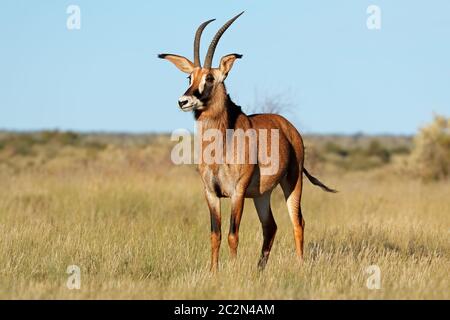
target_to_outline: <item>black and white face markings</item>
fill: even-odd
[[[206,73],[199,70],[194,72],[188,77],[190,86],[186,92],[183,96],[179,98],[179,102],[180,108],[184,111],[203,110],[211,96],[214,86],[216,80],[214,75],[212,71]]]

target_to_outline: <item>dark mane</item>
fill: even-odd
[[[228,93],[227,98],[227,105],[228,125],[228,129],[234,129],[236,121],[239,115],[244,114],[241,107],[237,105],[232,101]]]

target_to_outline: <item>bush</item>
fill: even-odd
[[[427,126],[421,129],[415,138],[415,146],[410,159],[413,170],[424,180],[438,180],[448,178],[450,174],[450,118],[436,115],[433,122]]]
[[[323,157],[315,145],[314,145],[309,144],[306,148],[305,146],[305,164],[308,169],[312,171],[317,171],[321,169],[321,164],[323,163],[324,159]]]
[[[368,157],[376,157],[380,159],[383,163],[388,163],[390,160],[391,155],[389,151],[381,145],[381,143],[377,140],[372,140],[368,147],[366,152]]]
[[[27,134],[19,134],[21,135],[16,135],[9,137],[2,141],[2,143],[4,146],[3,148],[10,150],[11,155],[15,155],[28,156],[33,155],[33,147],[35,142],[32,136]]]
[[[74,132],[69,131],[65,132],[61,132],[57,130],[53,130],[55,131],[44,131],[40,133],[39,141],[44,144],[53,143],[64,146],[66,145],[70,145],[75,146],[79,144],[81,139],[80,135]]]
[[[366,147],[361,147],[359,144],[352,148],[347,148],[339,144],[332,142],[326,143],[324,147],[324,153],[330,155],[327,160],[331,161],[339,167],[349,170],[366,170],[382,166],[390,162],[391,156],[391,151],[384,146],[378,139],[372,139]]]
[[[410,154],[411,151],[409,147],[403,146],[399,146],[392,149],[391,148],[391,153],[394,155],[405,155]]]
[[[349,151],[337,144],[333,142],[328,142],[325,146],[325,152],[327,153],[331,153],[336,154],[342,157],[346,157],[349,155]]]

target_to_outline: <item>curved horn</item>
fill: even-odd
[[[200,58],[200,42],[202,33],[206,26],[213,21],[215,21],[215,19],[211,19],[201,24],[198,28],[195,35],[194,46],[194,66],[197,67],[201,67]]]
[[[212,65],[213,57],[218,43],[221,37],[224,33],[236,19],[240,17],[244,12],[242,12],[224,24],[221,29],[217,32],[210,45],[205,59],[205,63],[204,68],[210,69]]]

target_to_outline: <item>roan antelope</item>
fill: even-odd
[[[203,30],[212,20],[207,21],[200,25],[195,35],[194,48],[194,63],[182,56],[171,54],[161,54],[157,57],[171,61],[182,72],[189,74],[190,86],[177,102],[183,111],[192,111],[197,122],[201,122],[205,129],[216,129],[223,133],[222,137],[226,137],[226,131],[230,129],[246,131],[253,128],[257,133],[261,130],[278,130],[278,149],[270,152],[279,152],[278,167],[274,174],[262,175],[262,160],[258,151],[257,163],[199,163],[199,172],[203,181],[206,200],[210,211],[211,225],[211,270],[216,271],[218,267],[219,250],[221,241],[221,221],[220,198],[231,198],[231,215],[228,239],[231,257],[236,258],[239,238],[239,230],[245,198],[253,198],[257,213],[262,226],[263,238],[262,252],[258,264],[259,269],[264,269],[267,262],[277,229],[270,205],[271,193],[279,183],[284,193],[290,218],[293,224],[296,252],[300,262],[303,257],[304,230],[305,224],[300,205],[301,201],[303,172],[313,184],[328,192],[335,192],[310,174],[304,167],[304,147],[301,135],[291,123],[280,115],[272,114],[262,114],[246,115],[229,97],[224,82],[236,59],[241,59],[241,54],[230,54],[222,57],[218,68],[212,68],[213,56],[220,37],[242,13],[229,20],[217,33],[209,46],[203,68],[200,63],[200,41]],[[245,160],[250,158],[250,143],[241,150],[245,155]],[[201,145],[205,148],[207,143],[202,140]],[[275,143],[268,141],[269,148]],[[223,140],[221,146],[227,143]],[[259,141],[256,147],[260,147]]]

